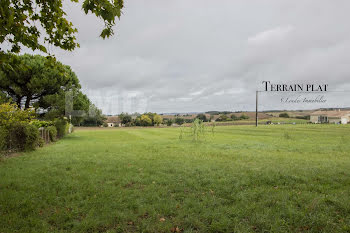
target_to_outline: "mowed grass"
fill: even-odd
[[[202,142],[193,142],[189,137],[179,140],[179,128],[133,128],[78,131],[54,144],[20,156],[3,159],[0,163],[0,232],[269,232],[350,232],[350,127],[341,125],[273,125],[260,127],[242,126],[216,127],[214,136],[209,132]]]

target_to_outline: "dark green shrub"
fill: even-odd
[[[57,140],[57,130],[55,126],[50,126],[45,129],[49,132],[49,136],[50,140],[51,141],[53,142]]]
[[[38,128],[44,127],[45,128],[49,126],[51,126],[54,124],[52,123],[54,122],[50,121],[34,120],[29,123],[37,127]]]
[[[227,115],[225,114],[221,114],[216,120],[216,121],[221,122],[228,121],[229,119]]]
[[[174,122],[172,119],[168,119],[166,120],[165,121],[165,122],[167,126],[171,126]]]
[[[290,117],[288,113],[281,113],[280,112],[279,117],[285,118],[289,118]]]
[[[235,116],[237,115],[232,114],[231,117],[231,119],[235,121],[239,120],[239,117]]]
[[[9,133],[9,149],[14,150],[23,151],[30,150],[34,150],[37,145],[38,145],[39,141],[39,132],[37,127],[33,125],[26,123],[16,123],[10,128]]]
[[[249,119],[249,116],[248,116],[244,114],[242,114],[239,118],[240,120],[244,120]]]
[[[42,147],[44,146],[45,142],[43,138],[39,137],[37,144],[37,146]]]
[[[195,117],[198,118],[200,120],[204,121],[202,122],[207,122],[208,121],[206,115],[202,113],[200,114],[199,114]]]
[[[185,121],[184,119],[185,123],[193,123],[195,119],[185,119]]]
[[[8,130],[4,127],[0,126],[0,152],[6,150],[8,145],[7,146],[8,142]]]
[[[56,126],[57,132],[57,137],[61,138],[62,137],[66,135],[67,133],[67,126],[68,124],[66,120],[62,119],[56,119],[54,123],[55,128]]]
[[[184,118],[181,118],[177,117],[176,119],[175,117],[175,122],[177,125],[181,125],[184,124]]]
[[[310,115],[305,115],[307,116],[297,116],[294,118],[301,119],[310,120]]]

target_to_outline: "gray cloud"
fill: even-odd
[[[175,112],[217,110],[253,110],[255,103],[255,90],[262,88],[261,80],[270,80],[275,83],[282,82],[292,83],[297,81],[310,82],[327,82],[333,90],[350,90],[349,70],[350,54],[350,30],[346,24],[349,20],[350,2],[346,0],[333,1],[329,0],[307,0],[303,1],[281,0],[240,0],[234,1],[224,0],[215,2],[207,0],[180,0],[174,1],[146,0],[127,0],[123,15],[115,30],[117,35],[107,40],[102,40],[98,36],[102,26],[100,21],[93,16],[85,16],[78,4],[68,3],[65,7],[69,16],[79,31],[78,38],[81,48],[71,53],[53,49],[53,51],[62,62],[71,65],[77,74],[86,92],[105,113],[113,114],[125,110],[132,111],[137,110],[117,104],[117,98],[133,96],[143,100],[141,110],[164,112]],[[266,94],[262,98],[262,108],[310,108],[309,105],[288,106],[280,104],[272,97]],[[348,99],[343,97],[328,104],[334,106],[350,106]]]

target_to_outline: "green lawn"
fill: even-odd
[[[180,128],[112,129],[92,131],[86,130],[78,131],[54,144],[16,157],[7,158],[0,161],[0,232],[177,232],[350,232],[350,127],[341,125],[272,125],[256,127],[250,126],[238,126],[216,127],[214,136],[210,132],[202,142],[194,142],[187,136],[182,140],[178,140]]]

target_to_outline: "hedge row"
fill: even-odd
[[[49,132],[50,141],[57,141],[57,138],[60,138],[66,135],[69,131],[70,126],[65,119],[60,119],[50,123],[42,122],[38,125],[38,122],[15,122],[10,125],[0,125],[0,151],[8,151],[8,152],[33,150],[39,146],[43,146],[44,142],[40,135],[39,128],[40,125],[43,124],[47,127],[40,127],[43,128]]]

